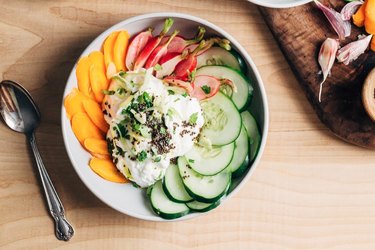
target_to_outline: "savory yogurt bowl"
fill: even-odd
[[[161,31],[166,18],[173,18],[174,22],[173,27],[180,30],[180,34],[186,37],[193,37],[195,33],[197,26],[203,26],[206,30],[206,34],[213,36],[219,36],[229,40],[232,47],[244,61],[247,72],[243,72],[250,80],[253,90],[251,105],[249,109],[257,121],[261,135],[261,139],[258,152],[250,167],[239,178],[233,179],[229,190],[227,194],[220,202],[227,200],[244,185],[259,162],[265,146],[268,130],[268,107],[267,100],[263,84],[255,65],[250,57],[242,46],[231,36],[223,30],[216,26],[202,19],[190,15],[173,13],[154,13],[139,16],[128,19],[113,26],[100,35],[88,46],[82,54],[84,56],[95,50],[101,50],[102,45],[106,37],[114,31],[119,30],[127,30],[131,36],[150,27],[155,27],[154,33],[157,34]],[[62,110],[62,129],[66,150],[74,168],[80,178],[84,183],[98,198],[111,207],[127,215],[146,220],[157,221],[165,221],[155,214],[152,210],[144,189],[136,188],[130,184],[120,184],[107,181],[102,178],[92,171],[88,165],[91,155],[84,149],[76,138],[72,130],[70,122],[66,115],[66,111],[63,105]],[[75,73],[76,65],[70,75],[67,82],[64,94],[64,98],[77,86],[77,82]],[[195,217],[203,213],[191,213],[176,220],[181,220]]]

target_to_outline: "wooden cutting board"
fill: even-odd
[[[317,60],[319,50],[322,43],[327,37],[337,38],[337,36],[324,15],[312,2],[303,6],[286,9],[280,9],[260,8],[261,12],[296,76],[310,103],[313,107],[321,121],[336,135],[344,140],[357,145],[369,148],[375,149],[375,122],[371,121],[364,109],[361,98],[361,91],[364,80],[370,69],[375,66],[375,53],[370,51],[366,52],[348,66],[336,62],[331,72],[331,75],[324,84],[321,104],[318,100],[319,84],[321,80],[321,75],[317,74],[320,70]],[[364,30],[358,28],[353,25],[351,36],[340,42],[341,46],[355,40],[359,34],[364,34]],[[339,12],[345,3],[343,0],[329,0],[322,3],[329,4]]]

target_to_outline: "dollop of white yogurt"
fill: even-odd
[[[141,187],[148,187],[163,177],[172,159],[183,155],[191,149],[204,123],[202,111],[199,101],[180,90],[176,91],[167,86],[160,80],[151,75],[152,71],[142,71],[136,72],[130,72],[114,78],[109,89],[111,91],[106,97],[104,103],[105,117],[110,126],[107,138],[112,147],[112,157],[117,168],[129,179]]]

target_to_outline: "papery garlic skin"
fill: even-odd
[[[353,1],[346,4],[343,8],[340,13],[344,21],[350,21],[352,16],[364,2],[359,0],[357,1]]]
[[[338,12],[333,9],[326,6],[316,0],[314,0],[314,1],[317,6],[324,14],[330,23],[334,30],[335,30],[339,37],[339,39],[343,39],[351,35],[351,25],[350,21],[345,21],[342,17],[341,13]]]
[[[362,36],[356,41],[350,43],[340,49],[337,54],[337,60],[347,65],[352,61],[357,59],[360,55],[364,53],[369,46],[370,43],[373,36],[374,35],[370,35],[366,36]]]
[[[321,102],[321,97],[323,84],[326,80],[333,66],[339,46],[339,42],[335,39],[329,38],[327,38],[323,43],[321,46],[318,57],[318,62],[321,68],[322,73],[323,77],[321,84],[320,82],[319,98],[319,102]]]

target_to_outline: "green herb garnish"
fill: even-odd
[[[173,109],[168,109],[167,114],[171,119],[174,113]]]
[[[160,162],[161,161],[161,157],[160,156],[156,156],[158,157],[154,158],[154,162]]]
[[[105,95],[114,95],[115,93],[115,91],[111,90],[104,90],[101,92]]]
[[[191,163],[194,163],[196,161],[192,159],[187,160]]]
[[[117,91],[118,94],[121,95],[127,92],[126,91],[124,88],[118,88]]]
[[[160,128],[160,133],[164,135],[167,133],[165,128],[163,127]]]
[[[155,72],[156,71],[158,71],[162,70],[162,66],[160,64],[156,64],[154,67]]]
[[[137,156],[137,160],[141,162],[145,160],[147,158],[147,154],[146,151],[142,150]]]
[[[197,121],[198,117],[198,113],[196,112],[192,114],[189,118],[189,124],[191,125],[195,125]]]
[[[185,93],[181,95],[184,97],[187,97],[188,95],[189,94]]]
[[[168,94],[170,95],[174,95],[176,93],[172,90],[168,89]]]
[[[205,94],[209,94],[211,91],[211,87],[206,85],[203,85],[201,88]]]

